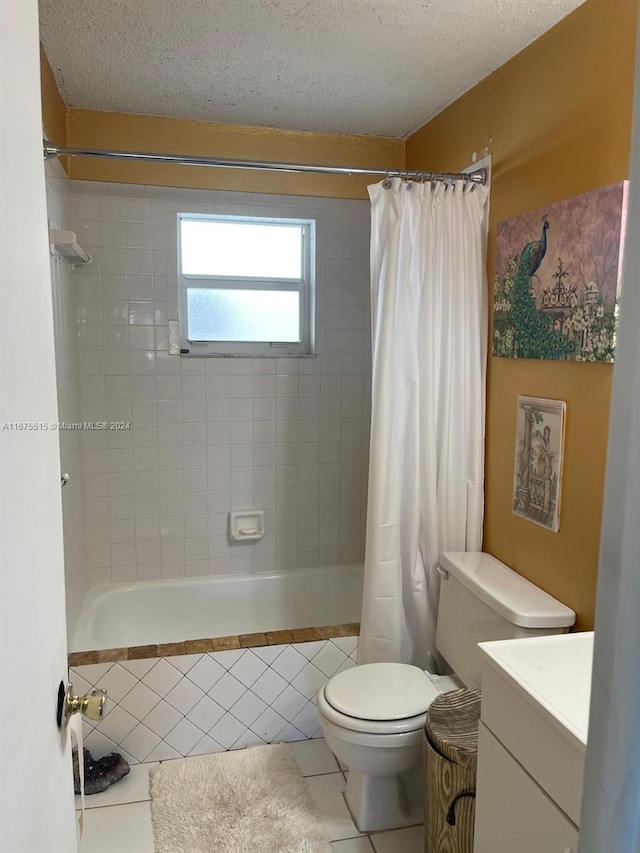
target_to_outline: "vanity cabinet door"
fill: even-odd
[[[575,826],[533,780],[489,730],[481,723],[479,739],[477,791],[474,853],[557,853],[577,853],[578,832]]]

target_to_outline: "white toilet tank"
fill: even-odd
[[[440,562],[441,576],[436,643],[437,649],[466,686],[476,688],[480,687],[480,664],[476,644],[486,641],[565,633],[575,623],[575,612],[521,576],[489,554],[478,552],[446,552]]]

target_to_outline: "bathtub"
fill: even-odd
[[[358,622],[360,618],[363,581],[363,565],[339,565],[326,567],[236,577],[226,576],[138,582],[130,584],[101,584],[90,588],[84,599],[77,627],[70,646],[72,652],[173,643],[204,637],[220,637]]]
[[[130,763],[204,754],[266,743],[322,737],[316,709],[316,693],[329,676],[356,665],[363,581],[362,565],[340,565],[237,577],[228,576],[97,585],[86,594],[69,656],[69,680],[82,692],[105,689],[108,695],[106,716],[95,726],[85,725],[85,744],[96,758],[114,751],[122,752]]]

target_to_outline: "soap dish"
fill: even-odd
[[[260,510],[248,510],[244,511],[231,511],[229,514],[229,535],[231,540],[238,541],[253,541],[262,539],[265,533],[264,524],[264,511]]]

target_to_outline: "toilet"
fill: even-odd
[[[423,733],[428,706],[441,693],[462,687],[480,688],[480,662],[476,647],[479,642],[565,633],[574,623],[576,613],[487,553],[478,552],[450,552],[443,555],[438,570],[441,576],[436,648],[454,673],[440,676],[410,665],[397,663],[376,663],[357,666],[333,676],[319,692],[317,703],[318,715],[326,742],[335,755],[349,769],[345,799],[359,830],[365,832],[401,827],[421,822],[424,796],[422,763]]]

